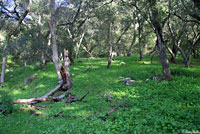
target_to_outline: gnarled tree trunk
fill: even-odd
[[[171,81],[171,74],[169,64],[169,60],[168,62],[166,51],[166,47],[163,39],[163,35],[162,31],[165,21],[161,20],[163,21],[160,20],[160,15],[158,11],[157,4],[157,2],[153,0],[149,0],[149,2],[152,14],[151,19],[152,24],[154,28],[155,33],[157,37],[157,47],[159,54],[160,59],[162,67],[163,78],[161,79],[169,81],[170,79]]]

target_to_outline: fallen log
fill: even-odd
[[[85,73],[89,71],[94,65],[92,65],[90,66],[81,72]]]
[[[24,104],[28,103],[33,104],[40,102],[49,101],[55,101],[56,102],[61,100],[65,98],[66,94],[65,96],[65,93],[57,97],[45,97],[37,98],[23,99],[13,100],[13,103],[26,103]]]
[[[45,95],[39,98],[22,99],[14,100],[13,103],[29,103],[27,104],[31,105],[35,104],[39,102],[50,101],[59,101],[65,98],[65,97],[70,95],[68,95],[69,94],[72,92],[68,92],[67,91],[67,95],[66,94],[65,93],[59,96],[53,97],[48,97],[51,96],[60,89],[60,90],[65,91],[66,91],[72,87],[73,85],[73,81],[71,76],[70,75],[69,70],[70,72],[69,67],[69,65],[68,50],[64,50],[64,67],[61,67],[61,71],[60,71],[62,78],[62,80],[60,80],[58,85],[52,90]]]
[[[31,105],[28,105],[28,108],[32,110],[39,110],[43,108],[46,108],[44,107]]]
[[[57,88],[55,88],[45,95],[40,98],[44,97],[47,97],[53,95],[56,91],[60,89],[63,83],[62,81],[61,83],[58,83],[60,84],[55,87]]]
[[[61,81],[60,80],[59,85],[55,86],[57,87],[55,88],[49,92],[45,95],[39,98],[41,99],[42,98],[46,98],[50,96],[51,96],[61,88],[63,84],[63,81]],[[29,102],[31,106],[32,105],[38,103],[38,101],[32,101],[34,102]],[[32,99],[32,98],[31,97],[31,99]]]
[[[74,96],[76,95],[72,95],[72,94],[69,90],[69,92],[66,93],[68,94],[63,93],[62,95],[54,97],[43,97],[37,98],[23,99],[13,100],[13,103],[22,103],[31,105],[41,102],[48,101],[52,101],[56,102],[60,101],[65,98],[66,98],[66,104],[70,104],[70,103],[78,101],[81,101],[90,93],[88,92],[79,99]]]

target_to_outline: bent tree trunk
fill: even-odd
[[[177,47],[174,45],[173,46],[172,50],[173,56],[172,54],[171,61],[176,64],[177,64],[176,58],[178,51]]]
[[[171,56],[171,61],[176,64],[177,64],[176,57],[176,55],[173,51],[173,49],[172,51],[170,47],[167,47],[167,49]]]
[[[60,74],[61,70],[61,67],[62,65],[60,61],[58,56],[58,52],[56,40],[56,31],[55,16],[55,0],[51,0],[50,6],[51,10],[51,19],[49,23],[50,31],[51,31],[52,43],[52,51],[53,55],[52,57],[56,70],[59,82],[60,81],[62,80],[61,72]]]
[[[157,47],[161,63],[162,67],[162,70],[163,76],[162,80],[165,80],[170,81],[171,79],[171,74],[169,65],[169,61],[168,61],[166,52],[166,48],[163,38],[163,33],[162,31],[165,21],[161,21],[160,18],[161,18],[159,12],[158,13],[157,3],[158,5],[157,1],[149,0],[150,7],[152,12],[151,21],[154,28],[155,33],[157,37]]]

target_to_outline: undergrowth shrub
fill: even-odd
[[[0,103],[1,101],[0,108],[0,115],[3,115],[4,113],[4,115],[12,113],[13,109],[14,111],[12,100],[6,91],[4,91],[0,90]]]

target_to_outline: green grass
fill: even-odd
[[[65,100],[58,102],[44,102],[36,105],[47,107],[37,112],[50,115],[50,116],[62,111],[68,118],[58,117],[39,117],[29,113],[28,111],[22,111],[18,109],[23,106],[20,104],[14,104],[14,112],[5,116],[0,115],[0,134],[72,134],[124,134],[128,133],[135,134],[175,134],[200,130],[200,72],[199,63],[193,60],[192,67],[186,68],[182,65],[171,65],[172,77],[172,81],[168,82],[157,82],[153,80],[154,76],[158,76],[161,75],[161,65],[156,57],[154,63],[150,65],[149,57],[146,55],[143,62],[137,61],[138,56],[131,57],[116,57],[110,69],[106,68],[107,63],[105,58],[91,59],[93,60],[81,59],[84,63],[77,63],[70,68],[70,73],[79,73],[79,75],[73,77],[74,83],[73,88],[69,89],[78,97],[80,97],[84,94],[89,91],[89,95],[85,98],[83,102],[77,102],[67,105],[65,104]],[[7,92],[9,97],[13,99],[39,97],[43,95],[52,89],[57,85],[57,78],[54,66],[51,62],[47,66],[47,70],[44,71],[35,66],[29,66],[25,68],[19,67],[8,72],[6,76],[6,86],[2,90]],[[133,78],[131,79],[137,80],[135,84],[128,86],[122,83],[118,76]],[[114,106],[118,107],[117,111],[108,116],[106,121],[103,121],[96,117],[105,117],[105,114]],[[24,78],[36,74],[39,76],[31,83],[24,85]],[[85,73],[80,72],[91,65],[95,65],[89,72]],[[125,65],[119,66],[121,61],[127,62]],[[151,79],[147,82],[145,82],[146,79]]]

